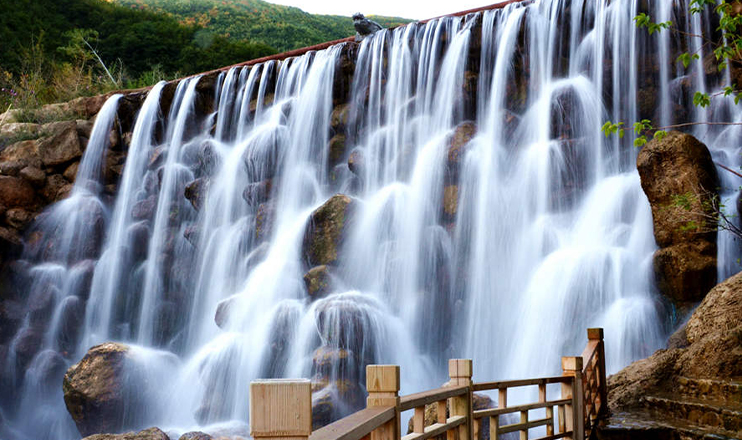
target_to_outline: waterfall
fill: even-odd
[[[640,187],[632,136],[604,138],[600,128],[607,119],[630,124],[648,116],[656,122],[741,121],[741,109],[727,97],[715,97],[710,109],[695,108],[682,97],[719,91],[731,79],[696,62],[686,69],[674,64],[674,45],[667,31],[652,37],[632,23],[637,12],[684,25],[692,35],[709,30],[710,14],[688,14],[687,1],[673,2],[538,0],[460,17],[446,17],[377,32],[358,44],[345,43],[297,57],[154,85],[137,113],[123,174],[113,201],[101,196],[101,169],[119,95],[108,100],[99,115],[70,197],[49,209],[34,227],[52,239],[30,246],[22,258],[28,266],[29,302],[33,306],[15,340],[17,344],[41,316],[50,321],[41,350],[23,371],[16,371],[15,349],[9,349],[2,377],[12,377],[21,403],[18,407],[0,396],[2,411],[18,439],[74,439],[77,431],[64,407],[58,379],[94,345],[114,340],[133,346],[147,406],[128,416],[124,429],[158,426],[176,435],[191,430],[245,425],[248,407],[247,384],[258,377],[308,377],[313,379],[315,402],[335,402],[332,420],[364,406],[364,366],[369,363],[401,364],[402,395],[441,385],[447,358],[474,358],[474,380],[506,379],[558,374],[560,356],[580,352],[587,326],[606,329],[607,370],[612,373],[662,347],[671,329],[670,310],[655,288],[651,258],[656,249],[649,203]],[[714,160],[733,169],[740,166],[741,128],[697,125],[689,130],[708,145]],[[739,271],[740,240],[719,232],[719,280]],[[720,169],[723,203],[735,214],[740,180]],[[334,250],[319,259],[312,234],[325,223]],[[325,293],[312,293],[311,278],[323,276]],[[686,39],[691,50],[701,49],[698,40]]]

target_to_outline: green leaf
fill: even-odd
[[[696,92],[693,98],[693,102],[695,106],[706,107],[711,104],[710,103],[710,99],[709,95],[700,92]]]

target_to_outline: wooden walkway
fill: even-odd
[[[399,397],[400,383],[400,367],[395,365],[367,365],[366,382],[368,394],[367,408],[312,432],[311,384],[309,380],[264,380],[252,382],[250,386],[250,419],[251,433],[255,439],[300,440],[422,440],[445,436],[450,440],[481,440],[483,419],[489,419],[489,439],[496,440],[502,434],[520,432],[520,440],[528,440],[529,430],[536,427],[546,427],[546,434],[538,440],[566,439],[581,440],[590,438],[592,430],[599,418],[607,412],[607,397],[603,329],[588,329],[588,342],[581,357],[562,357],[562,375],[553,377],[472,383],[472,359],[453,359],[449,361],[449,386]],[[508,407],[508,389],[532,386],[538,388],[538,401]],[[473,411],[472,406],[473,392],[497,391],[498,407]],[[401,435],[401,413],[414,409],[413,434]],[[425,427],[426,406],[437,403],[437,422]],[[548,396],[548,384],[560,384],[560,396],[556,398]],[[529,419],[530,411],[545,409],[543,418]],[[446,418],[446,408],[451,410]]]

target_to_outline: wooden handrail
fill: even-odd
[[[290,440],[429,440],[447,432],[454,440],[479,440],[483,419],[489,419],[490,440],[497,440],[502,433],[520,432],[520,440],[528,440],[530,429],[546,426],[546,435],[535,440],[550,440],[557,439],[584,440],[590,438],[594,425],[606,411],[606,378],[603,333],[602,329],[588,329],[588,342],[581,357],[562,357],[563,375],[540,378],[472,383],[472,361],[468,359],[450,359],[449,364],[449,386],[399,397],[400,367],[393,365],[367,365],[367,408],[310,433],[312,407],[309,381],[261,381],[251,384],[251,433],[257,438],[269,438]],[[538,402],[507,406],[508,388],[538,386]],[[497,408],[472,410],[473,392],[495,390],[499,393]],[[400,435],[401,413],[414,409],[414,432],[404,436]],[[425,427],[426,405],[437,404],[437,421]],[[560,399],[549,400],[547,384],[560,384]],[[501,426],[501,415],[520,413],[519,420]],[[545,417],[529,421],[529,411],[545,409]],[[556,433],[554,419],[559,420]]]
[[[487,382],[473,383],[473,391],[481,391],[506,388],[512,388],[525,386],[569,382],[571,377],[561,376],[543,378],[500,381]]]
[[[420,406],[424,406],[430,404],[453,397],[466,394],[468,390],[468,386],[458,386],[456,387],[452,387],[440,388],[412,394],[402,397],[400,407],[402,411],[413,409]]]
[[[534,403],[522,405],[518,405],[505,408],[493,408],[482,410],[475,410],[473,415],[475,419],[512,413],[516,412],[525,411],[536,409],[552,407],[561,405],[570,404],[572,403],[571,399],[559,399],[551,401]]]
[[[319,429],[313,432],[309,439],[314,440],[359,440],[364,437],[377,428],[392,420],[395,416],[395,411],[394,407],[375,407],[364,409]]]

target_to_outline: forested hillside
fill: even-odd
[[[235,41],[246,41],[267,44],[281,52],[350,36],[354,34],[351,17],[309,14],[298,8],[268,3],[260,0],[108,0],[117,4],[140,10],[149,10],[168,13],[187,25],[199,25],[214,34],[221,35]],[[399,18],[375,16],[368,16],[386,27],[407,23],[411,20]]]
[[[135,87],[152,84],[158,79],[208,70],[274,53],[274,49],[262,43],[242,41],[208,33],[196,24],[181,23],[174,17],[154,11],[137,10],[98,0],[0,0],[3,12],[0,16],[0,87],[0,106],[28,107],[37,104],[69,99],[81,95],[101,93],[107,88]],[[112,79],[97,58],[97,54],[110,72]]]

